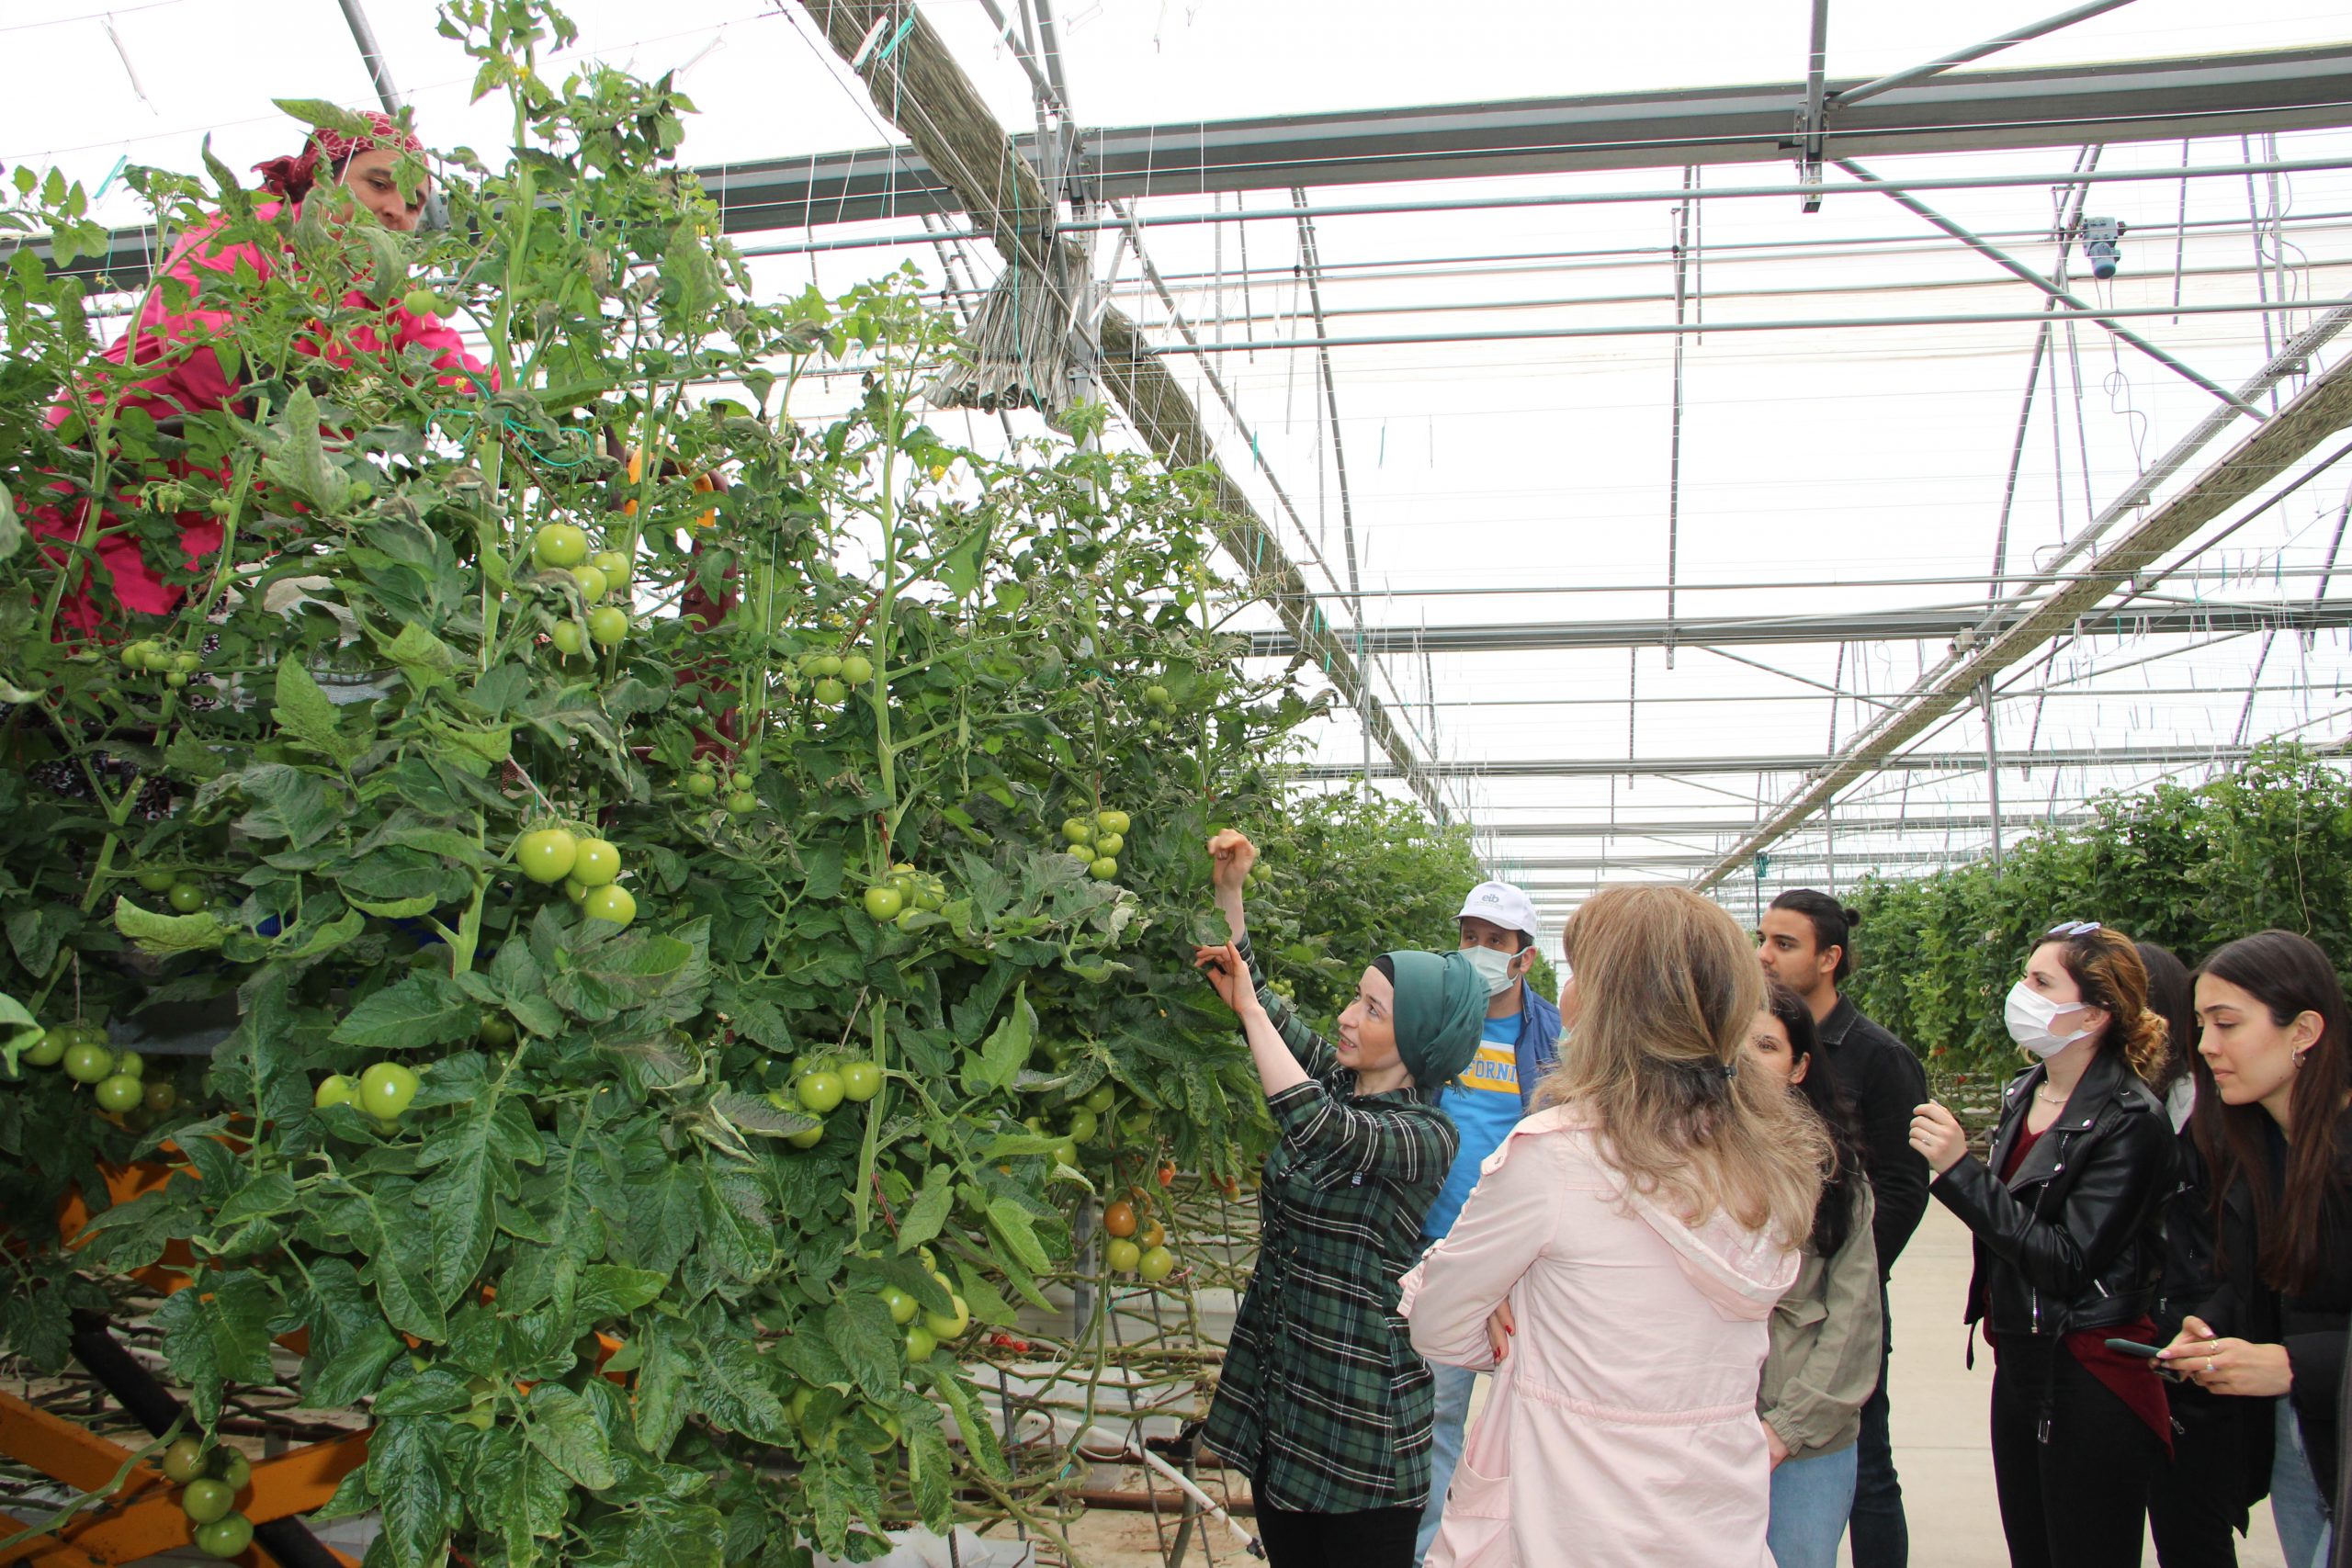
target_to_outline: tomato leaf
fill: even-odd
[[[560,1383],[541,1382],[532,1389],[526,1406],[528,1441],[556,1467],[582,1485],[598,1491],[614,1485],[615,1476],[605,1433],[579,1394]]]
[[[432,971],[419,971],[370,995],[353,1008],[331,1036],[337,1043],[377,1051],[409,1049],[447,1043],[469,1035],[476,1026],[477,1010],[451,980]]]
[[[756,1282],[773,1271],[780,1261],[773,1217],[768,1213],[756,1185],[739,1176],[722,1172],[706,1160],[700,1195],[702,1245],[724,1271],[745,1283]]]
[[[898,1241],[899,1251],[905,1253],[937,1236],[952,1209],[954,1198],[953,1175],[944,1164],[932,1166],[925,1171],[923,1186],[918,1190],[901,1218]]]
[[[695,1379],[698,1404],[718,1426],[762,1442],[780,1444],[793,1440],[784,1405],[767,1382],[765,1367],[748,1341],[725,1334],[704,1342],[704,1358]]]
[[[344,769],[364,750],[339,733],[336,711],[300,657],[281,658],[275,681],[273,716],[280,730],[298,745]]]
[[[1035,1014],[1025,999],[1025,980],[1016,989],[1012,1010],[986,1042],[979,1059],[967,1064],[963,1074],[967,1086],[975,1089],[1006,1089],[1029,1060],[1035,1037]]]
[[[395,1416],[378,1423],[369,1435],[367,1472],[369,1490],[381,1504],[382,1540],[391,1568],[437,1568],[442,1562],[457,1503],[435,1432],[445,1425],[435,1417]]]
[[[117,897],[113,922],[121,934],[130,939],[143,953],[161,954],[215,949],[220,946],[226,931],[209,910],[174,917],[151,911],[124,896]]]
[[[155,1313],[155,1323],[164,1334],[164,1354],[188,1389],[191,1405],[200,1420],[209,1427],[220,1412],[222,1384],[228,1382],[262,1382],[272,1380],[268,1351],[272,1337],[268,1325],[279,1306],[275,1293],[261,1276],[248,1272],[206,1274],[194,1285],[172,1294]]]

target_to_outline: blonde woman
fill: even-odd
[[[1428,1568],[1500,1568],[1574,1561],[1581,1568],[1688,1563],[1766,1568],[1771,1460],[1755,1404],[1774,1306],[1796,1279],[1801,1241],[1810,1233],[1829,1146],[1819,1122],[1764,1072],[1739,1068],[1764,998],[1763,976],[1739,926],[1717,907],[1679,887],[1622,886],[1602,890],[1570,919],[1562,944],[1575,980],[1575,1032],[1529,1115],[1490,1160],[1453,1229],[1406,1280],[1402,1303],[1415,1348],[1433,1361],[1497,1371],[1493,1393],[1468,1440]]]

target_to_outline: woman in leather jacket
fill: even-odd
[[[2327,1558],[2328,1522],[2341,1463],[2335,1394],[2343,1371],[2352,1299],[2352,1058],[2346,1058],[2346,1002],[2329,956],[2302,935],[2272,930],[2227,944],[2210,957],[2197,977],[2196,1002],[2200,1025],[2198,1121],[2211,1118],[2215,1184],[2220,1196],[2218,1264],[2224,1285],[2202,1312],[2188,1316],[2165,1357],[2205,1390],[2274,1404],[2269,1478],[2274,1519],[2290,1568],[2312,1568]]]
[[[2012,1568],[2102,1568],[2140,1562],[2147,1479],[2167,1452],[2171,1430],[2162,1384],[2145,1362],[2106,1348],[2108,1338],[2153,1341],[2151,1314],[2164,1260],[2159,1209],[2173,1182],[2174,1130],[2143,1077],[2162,1058],[2166,1025],[2146,1007],[2147,975],[2129,938],[2095,923],[2069,922],[2051,929],[2035,947],[2003,1010],[2011,1038],[2041,1060],[2008,1085],[1988,1165],[1968,1156],[1964,1130],[1943,1106],[1925,1103],[1915,1116],[1911,1141],[1936,1174],[1930,1190],[1973,1232],[1975,1255],[1966,1320],[1985,1325],[1996,1362],[1991,1403],[1996,1489]]]

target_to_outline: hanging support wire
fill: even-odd
[[[1685,335],[1678,331],[1672,338],[1672,361],[1668,506],[1666,623],[1666,666],[1672,671],[1675,660],[1674,628],[1679,551],[1679,482],[1683,435]],[[1673,266],[1675,322],[1679,328],[1685,323],[1688,299],[1688,280],[1692,203],[1687,202],[1674,209]],[[1695,170],[1686,165],[1684,178],[1686,188],[1694,183]]]
[[[1887,197],[2077,313],[2086,314],[2115,336],[2257,423],[2269,416],[2259,407],[2222,386],[2122,325],[2111,316],[2101,316],[2094,306],[1905,192],[1885,187]],[[1851,159],[1838,159],[1836,166],[1864,185],[1883,187],[1886,183]]]
[[[1351,615],[1353,624],[1359,661],[1363,660],[1363,611],[1350,480],[1336,396],[1336,385],[1329,349],[1317,355],[1332,455],[1332,468],[1340,493],[1343,552]],[[1325,337],[1326,328],[1320,292],[1320,263],[1313,220],[1303,216],[1298,219],[1300,253],[1317,338]],[[1368,795],[1371,789],[1371,740],[1368,731],[1364,738],[1363,791]],[[1293,190],[1294,201],[1301,208],[1307,206],[1303,187]]]

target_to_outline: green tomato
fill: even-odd
[[[915,907],[910,907],[902,910],[896,922],[899,930],[910,931],[919,929],[920,923],[918,917],[924,912]]]
[[[831,654],[820,654],[810,667],[815,675],[824,678],[841,677],[846,667],[846,662],[842,657]]]
[[[880,1089],[884,1078],[879,1066],[870,1061],[854,1061],[844,1065],[840,1071],[844,1099],[861,1103],[870,1100]]]
[[[448,309],[447,303],[435,290],[421,286],[409,289],[401,299],[401,309],[410,315],[422,317],[444,315]]]
[[[1138,1272],[1145,1280],[1155,1282],[1164,1280],[1173,1269],[1176,1261],[1172,1253],[1165,1246],[1155,1246],[1143,1252],[1138,1262]]]
[[[881,885],[867,888],[864,894],[864,904],[867,914],[877,923],[885,923],[896,919],[905,908],[904,894],[895,886]]]
[[[821,1116],[836,1109],[845,1098],[845,1086],[841,1075],[833,1071],[820,1069],[799,1079],[796,1093],[804,1110]]]
[[[150,868],[135,873],[135,881],[141,889],[152,894],[167,893],[177,880],[177,874],[170,870]]]
[[[1080,1156],[1075,1142],[1065,1136],[1053,1149],[1052,1156],[1058,1165],[1075,1170],[1080,1168]]]
[[[574,877],[567,875],[562,882],[562,889],[567,899],[574,905],[582,904],[589,890],[585,885],[580,882]]]
[[[1074,1145],[1089,1143],[1099,1132],[1099,1119],[1097,1113],[1081,1107],[1072,1112],[1067,1134],[1067,1140]]]
[[[1061,827],[1062,836],[1072,844],[1084,844],[1091,839],[1092,829],[1087,823],[1076,817],[1066,818]]]
[[[904,1328],[913,1322],[919,1309],[915,1297],[896,1286],[885,1285],[880,1292],[881,1299],[888,1310],[893,1323]]]
[[[1117,859],[1104,854],[1091,863],[1088,870],[1092,878],[1098,881],[1108,881],[1116,876],[1119,868]]]
[[[243,1453],[232,1448],[216,1448],[211,1457],[211,1468],[214,1474],[235,1494],[243,1492],[251,1481],[252,1469],[250,1462]]]
[[[143,1077],[144,1066],[143,1059],[136,1052],[125,1051],[118,1054],[113,1069],[117,1075],[125,1076],[137,1079]]]
[[[786,1135],[785,1141],[796,1148],[805,1149],[812,1147],[821,1141],[824,1130],[820,1127]]]
[[[181,1495],[181,1506],[184,1513],[191,1521],[202,1525],[224,1518],[234,1507],[234,1491],[222,1481],[206,1478],[188,1482]]]
[[[569,523],[553,523],[542,526],[534,537],[531,548],[534,563],[542,569],[568,569],[578,566],[588,558],[590,541],[582,529]]]
[[[588,620],[588,634],[598,645],[608,649],[619,645],[626,637],[628,628],[628,617],[626,611],[616,605],[601,605],[591,612]]]
[[[178,1091],[175,1085],[168,1081],[159,1081],[144,1085],[142,1099],[146,1110],[158,1115],[165,1114],[176,1108],[178,1101]]]
[[[341,1074],[334,1074],[322,1080],[314,1091],[314,1108],[322,1111],[335,1105],[350,1103],[354,1100],[356,1087],[352,1079]]]
[[[829,677],[817,680],[812,689],[813,694],[817,702],[823,705],[831,706],[839,705],[846,700],[847,689],[840,680]]]
[[[632,567],[629,558],[621,551],[609,549],[596,552],[590,558],[589,564],[604,575],[608,590],[627,583],[631,576]]]
[[[398,1062],[381,1061],[370,1065],[359,1077],[356,1099],[362,1111],[382,1122],[395,1121],[413,1102],[420,1084],[417,1073]]]
[[[181,651],[171,656],[171,668],[175,673],[192,674],[201,667],[201,656],[192,651]]]
[[[525,875],[533,881],[547,886],[560,882],[572,873],[578,855],[578,841],[570,831],[558,827],[527,831],[515,843],[515,861]]]
[[[173,690],[184,690],[188,682],[188,676],[185,673],[175,671],[164,675],[164,682],[167,688]]]
[[[942,1314],[934,1311],[924,1313],[923,1326],[937,1339],[943,1341],[955,1339],[964,1334],[969,1326],[970,1317],[967,1305],[960,1295],[951,1295],[953,1309],[952,1314]]]
[[[1091,844],[1085,842],[1075,842],[1067,846],[1067,854],[1083,864],[1091,865],[1095,857],[1095,852]]]
[[[1098,813],[1097,823],[1102,832],[1114,835],[1124,835],[1129,831],[1131,824],[1130,818],[1123,811],[1113,809]]]
[[[1105,1261],[1111,1270],[1117,1273],[1131,1273],[1136,1269],[1142,1255],[1141,1249],[1131,1239],[1116,1238],[1108,1243],[1105,1251]]]
[[[199,1478],[204,1473],[203,1455],[200,1443],[193,1437],[184,1437],[175,1440],[166,1450],[158,1466],[166,1478],[175,1484],[184,1485]]]
[[[94,1089],[94,1098],[100,1109],[112,1112],[126,1112],[141,1104],[143,1097],[143,1088],[139,1079],[124,1075],[112,1075],[99,1081]]]
[[[1169,706],[1172,699],[1167,687],[1158,684],[1153,684],[1146,688],[1145,696],[1147,703],[1152,705],[1161,707]]]
[[[1124,838],[1120,833],[1105,831],[1094,839],[1094,846],[1098,854],[1104,857],[1116,857],[1124,848]]]
[[[620,856],[616,847],[607,841],[594,837],[578,840],[575,859],[569,874],[589,888],[600,887],[616,881],[621,871]]]
[[[115,1054],[104,1045],[84,1038],[77,1041],[63,1053],[62,1068],[67,1077],[78,1083],[96,1084],[113,1076]]]
[[[624,929],[634,919],[637,910],[636,900],[628,889],[615,884],[590,889],[582,901],[582,911],[590,918],[607,921]]]
[[[1100,1084],[1080,1102],[1086,1111],[1095,1113],[1098,1117],[1110,1111],[1115,1102],[1115,1090],[1110,1083]]]
[[[684,781],[684,788],[690,796],[699,799],[710,799],[716,795],[718,783],[713,774],[707,773],[695,773],[688,775]]]
[[[53,1066],[62,1060],[69,1045],[79,1038],[78,1032],[67,1025],[49,1028],[40,1039],[22,1052],[19,1058],[22,1064],[42,1067]]]
[[[503,1048],[513,1043],[517,1035],[514,1025],[508,1017],[500,1013],[487,1013],[483,1018],[478,1029],[478,1038],[485,1044],[496,1048]]]
[[[166,900],[171,909],[183,914],[195,913],[204,908],[208,901],[206,891],[201,885],[194,882],[183,881],[175,883],[166,895]]]
[[[910,1363],[926,1362],[937,1349],[937,1338],[927,1327],[918,1325],[909,1328],[906,1337],[906,1344]]]
[[[593,604],[604,598],[608,586],[603,573],[594,566],[584,564],[571,569],[571,575],[583,602]]]
[[[580,623],[568,619],[555,622],[549,635],[551,642],[560,654],[567,658],[575,657],[581,654],[586,647],[586,632]]]
[[[759,801],[757,795],[749,791],[740,791],[729,794],[723,803],[726,810],[731,815],[739,818],[751,815],[758,808]]]
[[[853,654],[842,659],[839,678],[850,688],[862,687],[874,677],[874,667],[870,660],[860,654]]]
[[[195,1532],[195,1543],[200,1551],[215,1559],[233,1558],[244,1551],[251,1544],[254,1533],[253,1524],[243,1514],[232,1514],[201,1526]]]

